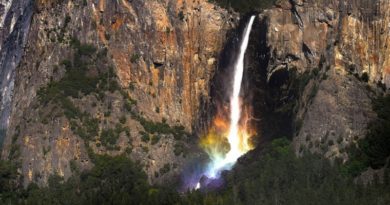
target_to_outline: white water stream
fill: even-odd
[[[248,150],[249,144],[242,144],[243,142],[240,138],[239,127],[239,123],[241,116],[240,94],[243,76],[244,70],[244,59],[246,51],[248,46],[249,38],[252,28],[253,23],[255,19],[255,16],[252,16],[247,26],[244,31],[243,41],[241,42],[239,54],[236,61],[234,69],[234,75],[232,85],[232,92],[230,98],[230,124],[228,138],[227,136],[230,147],[230,150],[224,157],[217,160],[212,161],[210,167],[208,171],[205,175],[210,178],[214,178],[218,177],[219,173],[224,170],[228,170],[234,165],[238,158],[245,154]]]

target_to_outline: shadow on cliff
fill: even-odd
[[[286,137],[291,138],[293,134],[293,121],[291,113],[278,113],[275,111],[278,106],[279,88],[288,78],[285,73],[281,73],[275,76],[271,81],[267,82],[267,70],[270,58],[269,49],[267,45],[267,23],[268,19],[257,17],[253,25],[249,43],[245,58],[245,68],[241,91],[241,97],[244,102],[250,104],[252,108],[250,123],[255,129],[257,133],[253,138],[253,142],[256,148],[250,152],[251,155],[261,152],[263,146],[273,139],[281,137]],[[198,117],[198,122],[194,127],[195,133],[199,138],[207,133],[210,126],[212,126],[212,122],[217,113],[221,115],[218,109],[229,106],[230,96],[232,91],[231,84],[233,76],[236,59],[239,53],[240,46],[242,39],[242,35],[250,17],[259,14],[249,13],[241,18],[237,28],[228,32],[226,44],[222,50],[218,59],[218,64],[213,77],[210,83],[209,99],[202,98],[200,103],[201,107]],[[208,162],[206,153],[200,159],[194,159],[183,173],[183,177],[186,181],[184,186],[191,184],[196,183],[205,168],[207,162]],[[239,159],[238,165],[245,161],[245,156]],[[229,119],[229,113],[223,113],[225,119]]]
[[[257,134],[254,140],[255,144],[281,137],[286,137],[291,138],[293,134],[292,121],[291,113],[279,113],[275,112],[278,106],[278,95],[280,86],[288,80],[288,73],[281,73],[273,77],[272,81],[267,82],[267,70],[270,56],[267,44],[267,23],[268,19],[257,17],[253,25],[249,43],[245,58],[245,68],[241,91],[241,96],[244,102],[250,104],[252,108],[251,124],[256,128]],[[209,102],[205,99],[201,102],[203,108],[200,114],[199,123],[195,130],[200,134],[205,133],[210,125],[213,118],[216,114],[219,107],[229,105],[229,97],[231,93],[231,86],[234,70],[235,61],[238,54],[241,41],[241,36],[251,15],[258,15],[251,13],[246,15],[240,20],[238,29],[228,32],[229,37],[219,57],[218,65],[211,82]]]

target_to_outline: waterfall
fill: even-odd
[[[208,171],[205,175],[210,178],[216,178],[220,172],[224,170],[229,170],[233,166],[237,159],[251,149],[248,143],[248,136],[244,136],[244,134],[240,132],[239,123],[241,116],[240,93],[244,70],[244,59],[246,51],[248,46],[249,38],[254,20],[256,16],[252,16],[247,26],[244,31],[243,41],[241,42],[239,54],[235,63],[234,70],[234,75],[232,85],[232,92],[230,98],[230,122],[229,131],[227,137],[230,148],[229,152],[222,158],[217,158],[217,160],[212,160],[209,167]]]

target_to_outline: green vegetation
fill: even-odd
[[[369,77],[368,73],[364,72],[361,76],[360,79],[365,82],[368,82],[369,81]]]
[[[182,154],[185,156],[186,152],[186,150],[184,144],[180,142],[177,142],[174,147],[174,153],[177,157],[178,156]]]
[[[42,151],[44,156],[45,156],[50,152],[51,148],[50,146],[46,148],[44,147],[46,146],[44,146]]]
[[[126,100],[124,105],[126,110],[130,112],[132,111],[132,106],[136,104],[136,101],[129,99],[127,100]]]
[[[102,131],[100,136],[100,140],[103,146],[110,150],[117,149],[119,148],[115,146],[118,139],[119,139],[120,135],[122,132],[126,132],[126,135],[129,131],[129,128],[127,127],[123,127],[123,125],[118,123],[117,125],[116,123],[115,129],[106,129]]]
[[[232,171],[223,175],[225,184],[220,190],[196,191],[180,195],[168,187],[153,187],[148,184],[146,176],[139,167],[124,156],[115,157],[92,155],[95,165],[91,170],[82,172],[65,181],[60,177],[56,176],[49,178],[49,187],[39,188],[33,183],[26,189],[21,188],[15,166],[10,162],[0,161],[0,204],[70,204],[74,205],[83,204],[202,204],[308,204],[345,204],[362,205],[373,204],[384,205],[390,203],[390,168],[386,169],[383,185],[374,181],[374,184],[365,186],[353,183],[353,178],[344,175],[339,172],[337,163],[332,166],[328,160],[319,156],[306,153],[302,158],[295,157],[291,143],[285,139],[276,139],[260,153],[252,153]],[[154,174],[161,176],[170,171],[174,165],[167,164]],[[71,163],[72,170],[78,170],[77,165]]]
[[[167,36],[168,35],[171,33],[171,29],[168,27],[167,27],[165,33],[166,31]]]
[[[206,205],[211,204],[221,205],[238,204],[314,204],[319,205],[323,204],[364,205],[370,204],[377,205],[385,205],[390,203],[390,171],[388,167],[385,172],[384,183],[364,186],[353,182],[353,178],[346,176],[339,172],[337,163],[332,166],[328,160],[316,155],[306,154],[301,158],[295,157],[291,143],[285,139],[276,139],[259,153],[252,153],[231,172],[223,174],[225,184],[220,190],[196,191],[180,194],[167,187],[154,187],[149,185],[145,174],[141,170],[139,165],[132,162],[124,156],[110,157],[91,154],[95,166],[90,170],[76,174],[65,182],[61,177],[53,176],[49,179],[48,187],[40,188],[31,183],[27,189],[22,189],[15,165],[6,161],[0,161],[0,204],[67,204],[77,205],[82,204],[186,204],[195,205],[202,204]],[[168,173],[174,165],[166,164],[154,175],[159,176]],[[73,170],[78,170],[77,163],[69,162]]]
[[[151,139],[151,144],[154,145],[158,143],[161,137],[159,136],[161,135],[153,135]]]
[[[18,181],[17,168],[14,163],[12,163],[9,161],[4,161],[0,160],[0,204],[5,204],[5,202],[10,201],[14,201],[16,198],[15,194],[14,194],[18,188]]]
[[[113,92],[120,89],[115,78],[115,74],[112,68],[105,66],[97,66],[101,64],[104,65],[104,58],[98,58],[99,55],[105,55],[106,50],[98,51],[93,45],[80,43],[78,39],[72,38],[70,44],[75,51],[72,60],[63,60],[61,64],[65,69],[65,75],[58,81],[51,81],[47,86],[40,89],[37,93],[40,104],[44,106],[51,104],[59,105],[62,109],[64,115],[70,120],[70,127],[73,132],[85,140],[92,140],[99,135],[99,120],[94,118],[86,112],[84,112],[74,105],[73,99],[82,97],[86,95],[95,94],[98,100],[103,100],[106,91]],[[103,145],[107,146],[108,149],[114,149],[113,145],[119,137],[120,132],[125,131],[122,126],[118,126],[114,129],[103,130],[101,134],[101,140]],[[111,114],[109,110],[104,116],[108,116]],[[45,123],[49,115],[42,121]],[[124,123],[122,118],[119,120]],[[94,108],[97,104],[95,101]]]
[[[0,129],[0,153],[1,153],[3,142],[6,135],[6,130],[4,129]]]
[[[72,58],[63,60],[61,64],[66,71],[64,76],[59,81],[51,81],[47,86],[40,89],[37,94],[40,104],[44,106],[51,104],[57,105],[62,108],[63,114],[69,119],[71,130],[83,139],[87,141],[100,138],[100,142],[97,146],[103,145],[110,150],[117,149],[116,143],[121,132],[126,131],[127,136],[130,136],[130,131],[121,125],[126,123],[127,119],[125,115],[121,116],[119,119],[120,124],[117,124],[115,128],[107,128],[102,131],[99,138],[99,120],[94,118],[88,113],[83,111],[74,104],[74,99],[89,95],[95,95],[98,101],[103,101],[107,92],[121,91],[120,92],[124,100],[124,108],[130,113],[132,117],[140,122],[146,132],[142,134],[142,139],[145,143],[151,141],[152,145],[157,144],[160,139],[160,134],[172,134],[178,140],[187,134],[182,126],[178,126],[170,127],[165,121],[156,123],[148,120],[133,111],[133,106],[137,104],[137,101],[133,100],[126,91],[120,88],[115,78],[115,74],[113,68],[107,67],[104,58],[107,54],[107,49],[97,50],[93,45],[80,43],[76,38],[72,38],[70,44],[74,50],[74,54]],[[105,117],[111,116],[111,104],[108,104],[108,110],[103,113]],[[134,64],[141,56],[135,53],[130,59]],[[48,119],[51,117],[46,115],[42,122],[48,125]],[[13,152],[18,153],[18,147],[14,146]],[[134,89],[134,84],[130,83],[129,89]],[[156,112],[161,111],[157,106]],[[96,107],[96,102],[91,106]]]
[[[61,61],[66,70],[65,76],[60,81],[52,81],[45,87],[40,89],[37,94],[41,104],[46,105],[50,102],[59,102],[66,111],[68,107],[71,113],[77,115],[77,111],[72,106],[68,98],[69,97],[78,98],[82,95],[87,95],[93,93],[100,93],[105,91],[114,89],[119,87],[114,77],[115,75],[112,69],[108,71],[98,71],[100,75],[92,75],[88,73],[90,64],[92,64],[93,60],[92,55],[96,53],[96,48],[88,44],[82,44],[74,38],[71,43],[76,50],[72,61],[68,60]],[[74,118],[73,114],[70,118]]]
[[[12,137],[11,146],[8,158],[10,160],[17,160],[19,158],[20,154],[20,148],[18,142],[17,144],[17,140],[20,134],[20,128],[18,125],[15,130],[15,134]]]
[[[232,8],[237,11],[239,12],[243,12],[260,11],[267,8],[271,7],[276,1],[277,0],[209,0],[209,2],[215,3],[225,8]]]
[[[132,91],[136,90],[135,89],[135,84],[136,83],[133,82],[129,83],[129,89]]]
[[[178,18],[182,21],[184,21],[185,17],[183,10],[182,12],[181,10],[178,14]]]
[[[73,173],[79,173],[79,169],[78,165],[77,165],[75,160],[71,160],[69,163],[70,168]]]
[[[137,63],[138,61],[141,57],[141,55],[137,53],[135,53],[131,56],[130,61],[132,63]]]
[[[150,137],[148,133],[142,131],[139,133],[141,136],[141,140],[146,143],[148,143],[150,141]]]
[[[195,192],[188,197],[197,202],[193,204],[303,204],[360,204],[364,205],[371,204],[381,204],[385,205],[390,203],[390,191],[389,180],[384,184],[377,184],[365,187],[359,184],[354,184],[353,179],[345,176],[338,171],[338,164],[332,166],[328,160],[316,155],[306,154],[301,158],[296,158],[289,141],[285,139],[274,140],[269,146],[267,146],[261,155],[254,154],[242,164],[233,171],[224,176],[227,186],[221,190],[217,191],[212,191],[197,198]]]
[[[166,121],[160,122],[153,122],[146,119],[140,115],[136,114],[137,113],[132,113],[133,117],[138,121],[139,121],[144,128],[146,132],[153,134],[172,134],[176,140],[180,140],[184,136],[189,134],[185,132],[185,128],[182,126],[176,126],[172,127],[167,124]]]
[[[122,116],[119,120],[119,121],[121,124],[125,124],[127,120],[126,117],[127,116]]]
[[[170,164],[165,164],[159,171],[160,175],[163,175],[167,173],[171,170],[171,168]]]
[[[27,189],[21,189],[17,183],[16,168],[7,162],[0,162],[0,204],[33,204],[46,205],[61,204],[68,205],[101,204],[171,204],[176,204],[180,198],[177,193],[168,188],[161,189],[161,188],[148,185],[146,176],[138,166],[123,156],[116,157],[102,156],[95,156],[95,166],[89,171],[73,177],[65,182],[60,176],[52,176],[49,180],[49,186],[44,188],[39,188],[34,184],[30,184]]]
[[[387,162],[390,157],[390,96],[386,96],[375,100],[373,107],[379,117],[369,125],[369,131],[364,139],[359,140],[357,146],[353,146],[348,149],[348,152],[350,156],[350,160],[343,169],[342,169],[344,173],[356,176],[369,167],[369,166],[375,169],[381,168],[386,165]]]
[[[92,140],[94,136],[95,137],[98,136],[98,131],[99,123],[97,119],[95,119],[91,118],[88,114],[84,113],[82,115],[78,116],[78,120],[75,119],[77,118],[69,118],[69,115],[66,114],[68,110],[65,110],[65,114],[69,119],[73,119],[70,122],[70,127],[73,132],[78,135],[85,140]],[[81,123],[78,122],[81,121]]]
[[[116,144],[117,139],[118,141],[119,136],[115,131],[114,129],[107,129],[102,131],[100,136],[100,140],[103,146],[108,147]]]

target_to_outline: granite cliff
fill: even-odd
[[[201,101],[208,98],[209,80],[213,74],[216,60],[224,42],[226,32],[233,27],[237,15],[204,1],[81,1],[29,1],[29,9],[34,9],[34,14],[26,28],[16,30],[21,32],[29,28],[23,55],[16,69],[8,68],[16,74],[9,79],[14,84],[12,102],[3,112],[9,122],[2,157],[20,161],[21,167],[20,171],[25,178],[25,184],[34,181],[43,185],[50,175],[56,173],[67,178],[73,173],[70,163],[81,169],[89,168],[91,164],[87,151],[89,149],[98,154],[108,153],[114,155],[126,153],[132,158],[141,162],[153,183],[159,178],[173,173],[178,174],[184,162],[185,153],[197,143],[189,143],[189,134],[194,128]],[[100,78],[93,91],[75,96],[64,95],[50,96],[50,83],[67,81],[71,86],[88,87],[91,78]],[[81,84],[82,79],[72,76],[69,67],[77,66],[85,66],[86,84]],[[84,139],[78,128],[89,123],[93,128],[85,133],[92,136]],[[69,110],[69,106],[64,106],[64,100],[70,103],[71,109],[81,113],[85,117],[64,115]],[[24,8],[15,1],[6,3],[13,5],[19,9]],[[8,55],[13,55],[15,51],[2,49]],[[107,91],[103,90],[103,82],[107,83]],[[44,92],[40,97],[36,96],[40,89]],[[3,92],[12,89],[2,86]],[[13,49],[18,46],[8,46],[4,48]],[[16,42],[10,35],[9,41]],[[105,138],[115,138],[110,141]],[[39,97],[46,99],[40,101]]]
[[[293,109],[295,124],[294,139],[297,152],[302,151],[304,147],[317,152],[323,153],[328,157],[346,157],[345,147],[363,137],[368,123],[375,118],[375,114],[372,110],[371,101],[376,95],[387,91],[390,85],[388,68],[389,64],[389,38],[389,20],[388,13],[390,6],[389,1],[311,1],[280,1],[276,4],[276,8],[266,11],[262,16],[267,19],[268,25],[267,43],[269,48],[270,61],[267,67],[267,81],[278,88],[282,99],[280,110]],[[298,88],[295,85],[294,80],[298,80]]]
[[[240,23],[239,14],[220,7],[206,0],[163,0],[159,1],[127,0],[81,0],[71,1],[49,0],[26,0],[22,1],[2,1],[1,36],[1,125],[5,132],[1,158],[20,162],[20,174],[24,176],[24,185],[34,182],[44,186],[51,174],[58,174],[67,178],[78,171],[91,168],[94,154],[125,155],[141,163],[151,183],[160,183],[176,177],[193,158],[203,158],[197,146],[197,134],[203,126],[205,108],[210,108],[214,76],[219,74],[218,66],[225,61],[220,53],[228,48],[228,44]],[[365,136],[367,124],[376,117],[371,105],[371,98],[388,91],[390,84],[389,37],[390,5],[389,1],[345,0],[320,1],[308,0],[278,0],[273,7],[259,14],[251,37],[248,58],[247,86],[253,86],[255,118],[259,121],[259,138],[268,139],[287,135],[293,139],[296,153],[300,155],[305,149],[322,154],[331,159],[340,158],[347,161],[346,148]]]

